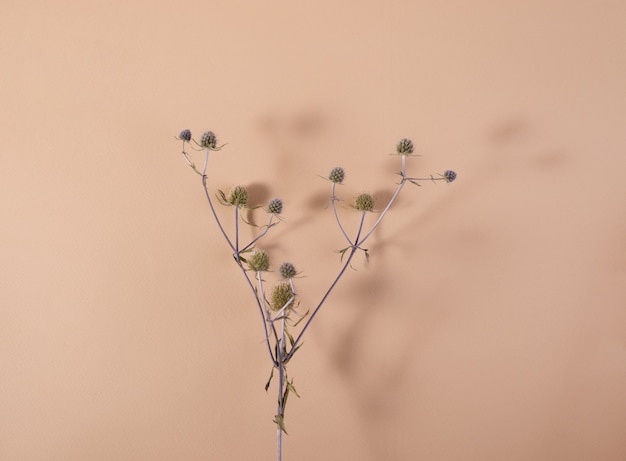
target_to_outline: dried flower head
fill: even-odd
[[[356,199],[355,204],[355,208],[360,211],[372,211],[374,204],[374,199],[372,195],[368,193],[361,193]]]
[[[215,149],[217,142],[215,134],[211,131],[205,131],[202,135],[200,142],[200,146],[206,148],[211,149]]]
[[[279,270],[281,277],[285,279],[289,279],[295,277],[297,272],[293,264],[288,262],[283,262],[280,267]]]
[[[443,175],[447,183],[449,183],[453,182],[456,178],[457,176],[456,172],[455,172],[451,170],[446,170]]]
[[[286,282],[280,282],[273,288],[271,296],[271,306],[272,310],[276,311],[280,310],[285,307],[293,307],[294,298],[293,300],[294,294],[292,289],[290,283]]]
[[[248,193],[245,187],[239,185],[232,188],[227,198],[228,203],[235,206],[240,207],[245,207],[247,203],[248,197]]]
[[[248,260],[248,264],[251,270],[256,271],[254,272],[267,271],[269,268],[269,257],[265,251],[260,250],[256,250]]]
[[[281,213],[283,208],[283,204],[281,199],[277,198],[273,198],[268,204],[267,209],[268,212],[277,215]]]
[[[342,183],[344,179],[345,175],[343,168],[339,167],[334,167],[329,174],[328,179],[333,182],[336,183]]]
[[[189,142],[191,139],[192,135],[190,130],[186,129],[184,130],[182,130],[179,135],[179,139],[183,140],[185,142]]]
[[[409,155],[413,153],[414,148],[413,144],[411,140],[406,138],[402,138],[398,143],[396,149],[398,154],[403,155]]]

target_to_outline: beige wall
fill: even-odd
[[[286,460],[581,460],[626,460],[626,186],[626,98],[626,3],[622,1],[199,1],[158,2],[7,1],[0,6],[0,120],[0,457],[1,461],[146,460],[274,460],[274,394],[262,390],[270,370],[257,311],[208,213],[200,183],[180,155],[180,143],[172,138],[182,129],[214,130],[228,146],[213,158],[210,173],[214,188],[227,188],[234,183],[254,185],[261,196],[282,196],[285,219],[266,242],[276,259],[290,259],[307,275],[298,284],[304,307],[313,304],[338,268],[342,237],[323,203],[329,185],[319,178],[339,163],[346,168],[345,199],[365,190],[387,197],[396,182],[397,158],[389,156],[398,138],[411,136],[420,155],[409,160],[415,176],[457,169],[457,183],[407,188],[369,248],[373,256],[368,267],[359,257],[317,320],[289,371],[302,397],[289,402]],[[347,227],[354,226],[354,215],[344,210]]]

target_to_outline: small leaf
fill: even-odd
[[[228,202],[228,201],[223,191],[219,190],[218,189],[218,194],[220,194],[216,196],[219,202],[223,205],[227,206],[231,206]]]
[[[292,378],[291,382],[287,382],[287,389],[294,393],[299,399],[300,397],[298,393],[293,385],[293,380]]]
[[[287,436],[288,434],[286,430],[284,420],[284,416],[282,415],[276,415],[273,421],[273,422],[277,424],[277,426],[282,430],[280,431],[284,432]]]
[[[240,254],[238,259],[242,262],[244,263],[248,263],[248,261],[244,258]],[[236,262],[237,262],[237,254],[233,254],[233,257]]]
[[[273,377],[274,372],[274,368],[272,368],[269,378],[265,386],[265,391],[267,392],[268,390]]]
[[[310,311],[308,309],[307,312],[303,314],[299,320],[295,323],[294,324],[293,326],[295,327],[308,315]]]
[[[293,357],[299,348],[302,347],[303,343],[300,343],[299,345],[294,348],[289,352],[290,358],[289,360]],[[287,363],[286,361],[285,364]]]
[[[351,248],[350,246],[340,250],[336,250],[334,251],[341,254],[341,261],[343,261],[343,257],[346,251]]]

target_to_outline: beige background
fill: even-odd
[[[289,371],[302,397],[289,402],[286,460],[626,460],[626,136],[626,1],[217,1],[137,2],[4,0],[0,6],[0,118],[0,460],[274,460],[274,394],[263,391],[269,368],[257,311],[209,215],[198,178],[185,164],[174,136],[182,129],[214,130],[228,146],[212,159],[213,186],[252,185],[258,200],[278,195],[285,199],[284,221],[266,242],[277,260],[290,259],[306,274],[298,286],[305,307],[315,302],[338,268],[342,238],[323,202],[329,186],[319,178],[339,163],[348,171],[342,194],[347,200],[365,189],[384,199],[394,187],[398,159],[390,156],[399,137],[412,137],[419,155],[409,161],[414,175],[458,170],[457,183],[407,188],[370,245],[371,264],[359,257],[317,320]],[[354,215],[345,210],[346,226],[354,226]]]

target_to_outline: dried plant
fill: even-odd
[[[362,250],[368,259],[368,250],[363,246],[380,224],[406,183],[417,185],[424,181],[452,183],[456,178],[456,172],[447,169],[443,174],[421,178],[408,176],[406,170],[407,157],[413,154],[414,148],[411,139],[401,139],[396,146],[396,153],[400,158],[401,168],[398,173],[400,180],[393,194],[370,228],[365,228],[366,214],[375,212],[375,198],[368,193],[358,194],[352,206],[360,215],[359,224],[352,237],[342,224],[337,211],[337,202],[341,200],[336,194],[336,188],[345,180],[345,170],[335,166],[326,177],[330,185],[329,201],[339,230],[345,239],[347,246],[337,251],[341,254],[341,265],[337,275],[315,306],[307,310],[300,308],[295,281],[298,273],[292,262],[283,262],[278,267],[279,280],[268,290],[266,276],[272,264],[270,256],[259,246],[268,232],[281,221],[283,202],[280,198],[272,198],[264,209],[268,215],[267,224],[259,228],[257,234],[251,241],[243,242],[240,233],[240,224],[253,225],[243,220],[242,209],[247,209],[249,202],[248,191],[244,186],[236,185],[227,194],[218,190],[216,196],[218,202],[225,207],[231,208],[235,224],[234,235],[230,235],[226,232],[209,191],[207,172],[211,152],[220,150],[224,145],[218,147],[216,135],[211,131],[205,131],[198,141],[193,139],[190,130],[182,130],[177,138],[182,142],[182,154],[191,169],[200,176],[205,195],[216,223],[232,253],[233,258],[251,292],[253,301],[260,314],[268,356],[271,364],[271,374],[264,388],[267,392],[276,371],[278,377],[277,390],[278,398],[276,414],[273,419],[277,427],[277,461],[282,460],[282,433],[287,434],[285,422],[285,411],[288,398],[292,393],[299,397],[293,382],[287,375],[287,366],[301,346],[303,337],[314,319],[350,265],[356,253]],[[204,166],[199,170],[185,149],[188,144],[196,151],[204,152]]]

